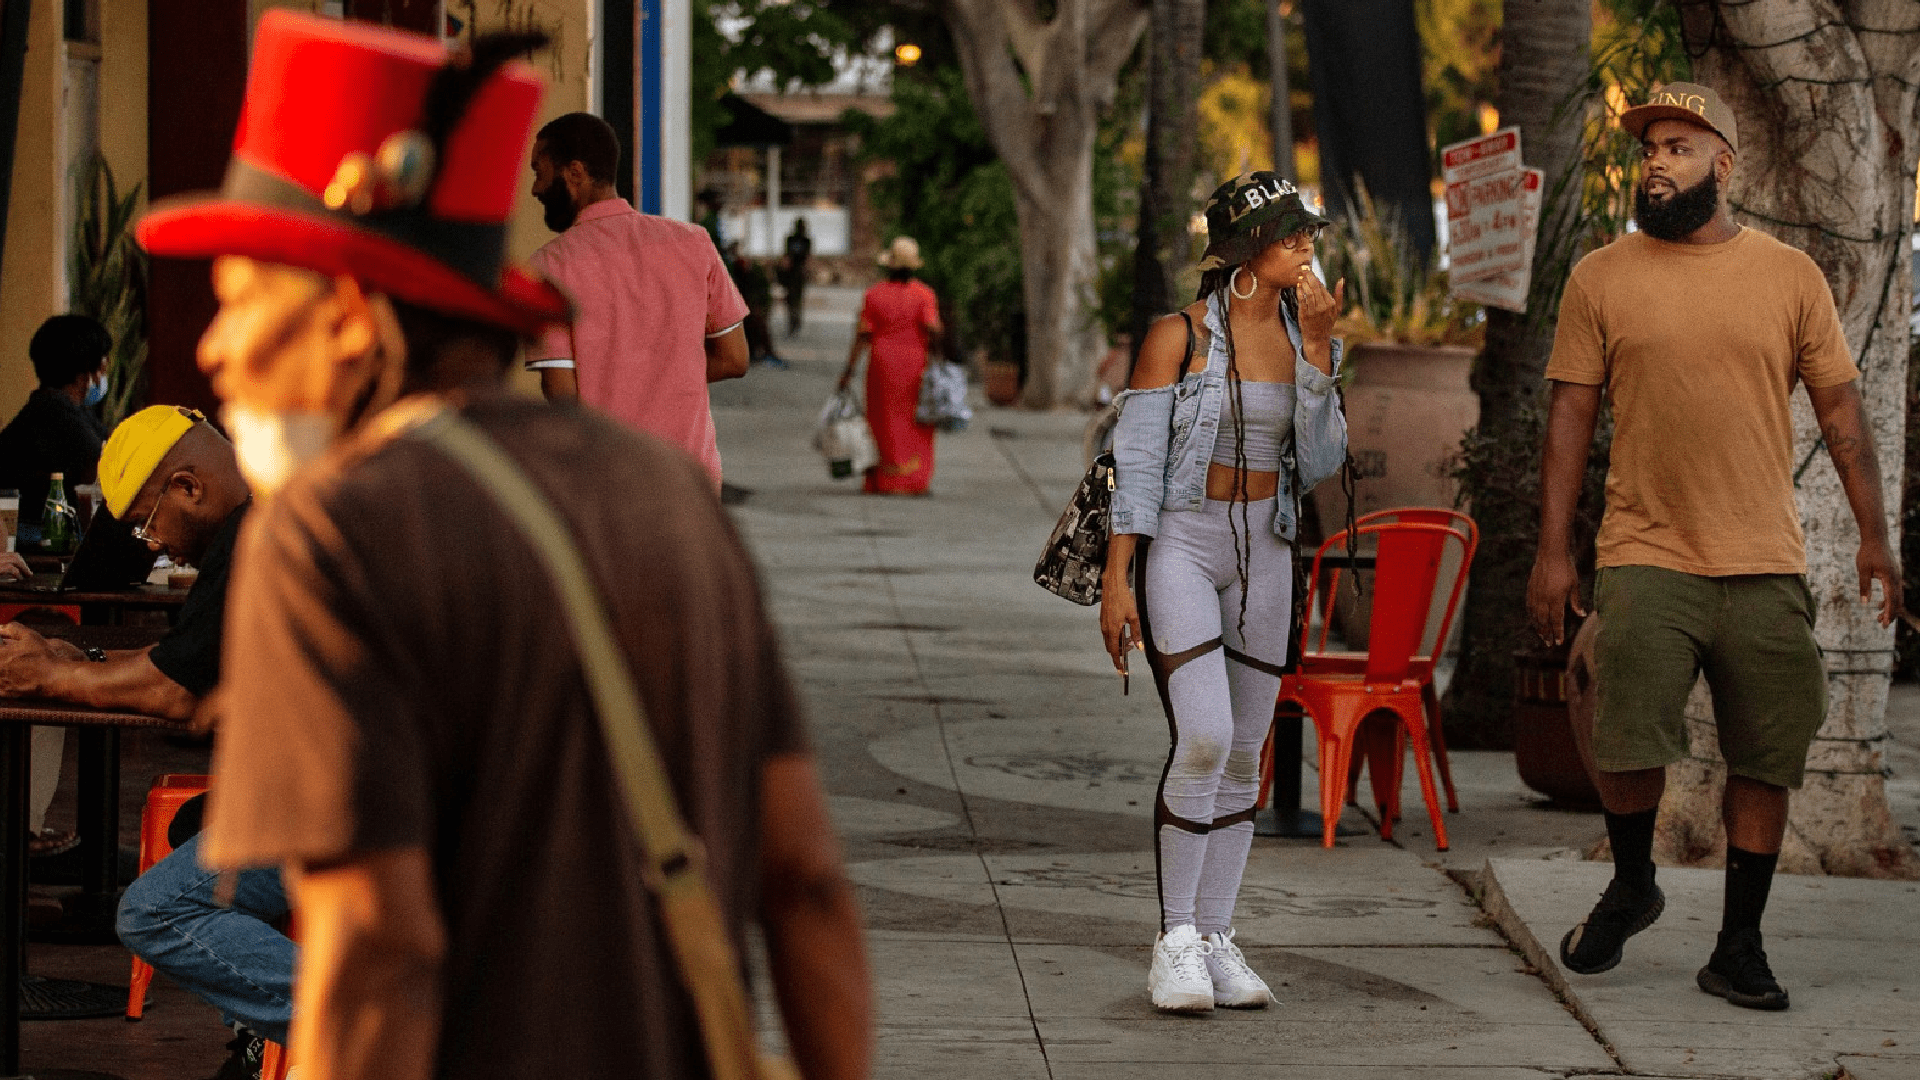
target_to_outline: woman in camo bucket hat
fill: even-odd
[[[1275,241],[1306,233],[1309,240],[1331,222],[1308,207],[1293,184],[1274,173],[1262,171],[1238,176],[1220,185],[1209,198],[1205,210],[1209,241],[1199,267],[1204,272],[1243,265]]]
[[[1209,238],[1198,301],[1151,327],[1129,388],[1118,397],[1109,554],[1102,582],[1101,626],[1109,654],[1124,673],[1130,648],[1143,646],[1168,717],[1173,742],[1154,808],[1162,931],[1152,951],[1148,990],[1157,1009],[1180,1012],[1265,1007],[1271,993],[1233,941],[1232,914],[1251,844],[1259,762],[1292,633],[1292,546],[1301,495],[1337,470],[1346,455],[1345,423],[1333,393],[1342,346],[1331,335],[1345,283],[1330,293],[1312,272],[1313,238],[1327,221],[1307,206],[1291,182],[1262,171],[1223,183],[1206,205]]]

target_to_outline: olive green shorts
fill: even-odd
[[[1685,758],[1688,746],[1683,710],[1697,676],[1704,671],[1712,696],[1720,749],[1731,773],[1782,787],[1800,788],[1808,749],[1826,714],[1826,669],[1813,635],[1814,603],[1803,576],[1787,574],[1707,577],[1651,566],[1601,568],[1596,584],[1595,609],[1600,622],[1595,648],[1597,708],[1593,746],[1599,769],[1614,772],[1660,768]]]

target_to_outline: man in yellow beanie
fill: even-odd
[[[154,406],[126,419],[112,434],[101,455],[100,480],[107,508],[116,518],[135,524],[135,536],[175,559],[199,567],[201,574],[166,638],[148,649],[109,653],[91,659],[67,642],[50,642],[18,623],[0,626],[0,695],[33,696],[180,719],[191,718],[199,702],[217,682],[227,571],[241,520],[252,498],[229,443],[195,411],[169,406]]]
[[[201,572],[166,637],[146,650],[83,653],[68,642],[49,641],[22,624],[0,626],[0,695],[33,696],[183,719],[190,717],[219,680],[222,632],[235,540],[253,498],[230,443],[193,409],[155,405],[125,419],[108,438],[99,461],[99,478],[107,512],[134,526],[136,538]],[[284,1040],[291,1012],[294,945],[271,924],[286,914],[287,904],[277,869],[242,872],[230,907],[213,902],[215,875],[198,866],[197,805],[189,804],[175,818],[174,852],[127,887],[116,928],[129,949],[219,1009],[230,1022],[246,1029],[229,1044],[237,1063],[250,1052],[257,1064],[260,1038]]]

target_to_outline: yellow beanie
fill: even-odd
[[[104,446],[98,470],[98,478],[107,508],[115,518],[124,518],[131,503],[167,454],[192,427],[206,419],[200,412],[181,406],[158,405],[149,407],[124,419],[114,430]]]

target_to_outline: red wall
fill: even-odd
[[[149,0],[149,196],[153,199],[218,189],[223,180],[246,86],[249,0]],[[154,258],[150,265],[147,310],[149,341],[148,403],[191,405],[213,415],[218,402],[194,361],[195,346],[216,310],[205,261]],[[352,0],[346,5],[349,16],[430,33],[440,31],[441,0]]]

